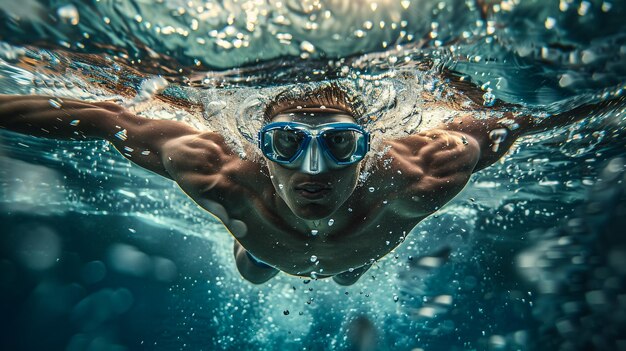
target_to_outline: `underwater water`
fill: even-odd
[[[539,119],[583,105],[615,100],[614,105],[571,125],[521,138],[501,161],[473,175],[467,187],[450,203],[415,227],[405,242],[379,261],[353,286],[339,286],[329,279],[308,279],[281,274],[261,286],[244,281],[234,265],[232,237],[216,219],[190,200],[175,183],[132,164],[105,141],[74,142],[35,138],[0,129],[0,350],[626,350],[626,138],[623,90],[626,86],[626,6],[623,1],[558,1],[296,0],[184,1],[172,0],[0,1],[0,94],[33,94],[91,100],[113,100],[145,117],[186,121],[198,129],[221,131],[242,157],[259,157],[246,154],[261,123],[261,111],[276,94],[333,81],[363,98],[367,128],[376,136],[404,135],[427,129],[446,117],[423,112],[425,91],[436,101],[450,100],[449,88],[438,72],[455,70],[481,89],[485,109],[475,112],[487,119],[494,98],[514,104]]]

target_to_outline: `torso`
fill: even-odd
[[[298,219],[285,207],[275,206],[272,200],[256,202],[245,198],[236,209],[230,211],[232,217],[240,216],[249,229],[245,236],[236,238],[243,247],[259,259],[289,274],[307,276],[314,272],[319,275],[333,275],[370,264],[382,257],[403,241],[407,233],[423,218],[403,218],[392,211],[392,204],[380,199],[371,199],[367,189],[359,187],[348,201],[329,218],[321,220],[316,233],[298,230],[294,224]],[[270,193],[274,189],[269,183]],[[328,224],[331,219],[333,224]]]
[[[301,276],[334,275],[370,264],[386,255],[403,241],[408,233],[423,219],[451,198],[448,194],[438,201],[426,196],[422,198],[407,190],[420,175],[410,174],[416,170],[406,163],[406,159],[392,151],[379,163],[365,183],[358,186],[350,198],[328,218],[322,220],[316,235],[298,225],[299,218],[294,215],[276,194],[264,165],[259,163],[240,159],[233,154],[227,158],[220,174],[209,178],[213,184],[211,191],[206,194],[195,191],[199,186],[189,182],[189,177],[177,179],[173,177],[196,202],[211,212],[215,212],[209,203],[216,202],[224,206],[229,218],[223,223],[239,243],[255,257],[289,274]],[[245,223],[247,230],[242,231],[241,226],[231,225],[233,218]],[[334,223],[328,225],[330,218]],[[446,189],[439,189],[445,193]]]

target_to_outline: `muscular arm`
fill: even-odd
[[[466,138],[476,140],[480,148],[480,157],[474,172],[482,169],[492,164],[504,155],[518,138],[524,135],[537,133],[573,123],[623,103],[623,101],[615,99],[601,102],[597,104],[579,106],[569,111],[539,119],[528,115],[523,115],[507,112],[500,118],[477,119],[470,115],[464,116],[444,125],[442,129],[458,132],[464,134]]]
[[[472,173],[488,166],[504,155],[517,138],[525,134],[535,133],[548,129],[574,122],[620,102],[608,101],[595,105],[584,105],[564,113],[538,120],[526,115],[515,115],[511,112],[506,112],[499,118],[477,119],[467,114],[437,128],[399,139],[391,140],[387,142],[391,148],[389,152],[394,171],[401,171],[403,182],[399,187],[405,196],[399,196],[397,211],[408,216],[427,214],[452,199],[466,184]]]
[[[134,115],[118,105],[108,102],[88,102],[39,96],[20,96],[0,95],[0,128],[39,137],[76,140],[83,140],[93,138],[105,139],[112,143],[118,151],[135,163],[145,168],[167,177],[172,177],[163,163],[162,156],[163,147],[167,142],[177,138],[198,134],[197,130],[181,122],[145,118]]]
[[[479,155],[479,146],[474,138],[466,138],[463,133],[439,129],[432,129],[408,137],[387,141],[390,147],[389,156],[392,161],[392,172],[402,174],[401,179],[397,184],[400,195],[397,204],[397,212],[407,216],[419,216],[423,217],[449,201],[460,192],[467,183],[478,161]],[[385,178],[391,178],[390,174]]]
[[[492,164],[502,157],[509,149],[516,139],[524,135],[536,133],[570,124],[590,116],[626,103],[626,98],[622,96],[603,101],[596,104],[585,104],[564,112],[542,118],[536,118],[526,114],[515,112],[520,110],[520,106],[507,103],[496,99],[492,107],[483,107],[483,97],[484,91],[457,72],[449,70],[443,70],[441,79],[447,81],[449,89],[454,90],[448,107],[455,111],[460,112],[461,117],[455,118],[452,122],[441,125],[437,128],[461,133],[468,139],[475,139],[480,148],[480,157],[474,172],[482,169]],[[502,113],[501,117],[496,118],[476,119],[474,114],[479,112],[494,113]]]

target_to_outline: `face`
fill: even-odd
[[[301,218],[310,220],[315,219],[321,219],[329,216],[334,212],[350,197],[356,186],[360,169],[360,162],[340,167],[327,167],[321,173],[310,172],[301,168],[289,168],[274,162],[267,160],[268,168],[272,181],[277,193],[295,215]],[[282,113],[273,118],[271,122],[295,122],[307,124],[311,126],[336,122],[355,123],[354,119],[346,114],[317,109],[303,109],[293,113]],[[322,155],[320,162],[329,162]],[[311,144],[312,148],[317,146]]]

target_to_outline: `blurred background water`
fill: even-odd
[[[230,236],[212,217],[194,204],[174,183],[134,166],[103,141],[74,142],[43,140],[0,130],[0,350],[622,350],[626,350],[626,270],[624,160],[625,145],[623,91],[626,81],[626,4],[622,1],[421,0],[295,1],[258,0],[198,1],[159,0],[19,1],[0,0],[0,94],[33,94],[116,101],[147,117],[183,120],[201,129],[220,129],[235,145],[244,146],[259,124],[258,113],[274,93],[331,79],[351,88],[365,100],[367,115],[385,116],[368,127],[376,133],[401,133],[392,126],[416,130],[429,123],[415,114],[424,89],[445,101],[447,89],[437,73],[446,69],[457,71],[484,91],[485,106],[494,98],[517,104],[537,117],[608,99],[618,100],[615,106],[576,124],[521,139],[502,161],[474,175],[467,188],[448,205],[415,228],[405,243],[381,260],[355,285],[343,288],[328,280],[313,281],[281,274],[262,286],[251,285],[241,278],[235,268]]]

